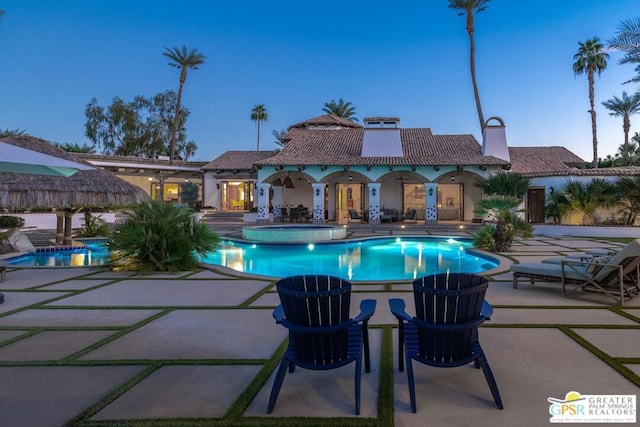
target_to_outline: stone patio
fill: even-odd
[[[563,398],[569,390],[587,394],[638,394],[640,379],[640,297],[621,307],[563,298],[558,283],[539,283],[511,288],[510,260],[534,260],[597,248],[620,246],[604,240],[537,236],[517,243],[511,252],[503,254],[500,268],[491,271],[487,297],[496,311],[480,330],[480,338],[500,388],[505,410],[497,410],[482,373],[470,366],[453,369],[438,369],[415,365],[418,414],[410,411],[406,374],[397,370],[397,327],[386,302],[390,298],[404,298],[410,307],[411,289],[407,284],[354,284],[352,312],[363,298],[374,298],[379,303],[371,323],[372,372],[362,374],[362,409],[359,418],[353,414],[353,364],[328,372],[298,370],[287,376],[273,414],[265,414],[273,376],[287,331],[274,322],[270,312],[279,301],[271,279],[255,278],[222,269],[203,269],[195,273],[138,275],[111,272],[104,269],[10,269],[0,288],[6,299],[0,308],[0,423],[5,427],[80,425],[132,425],[146,421],[148,425],[209,425],[213,423],[259,425],[267,421],[280,425],[313,425],[333,420],[337,426],[370,419],[370,425],[425,426],[541,426],[550,422],[548,397]]]

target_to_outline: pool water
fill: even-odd
[[[393,280],[411,280],[425,275],[446,272],[459,272],[478,273],[497,267],[499,262],[491,258],[467,251],[472,247],[470,240],[440,238],[390,237],[355,241],[308,244],[289,244],[251,243],[228,240],[221,241],[217,251],[202,257],[201,262],[225,266],[240,272],[264,276],[279,277],[302,274],[328,274],[356,281]],[[71,266],[100,266],[108,263],[108,250],[103,244],[89,244],[86,249],[39,252],[10,259],[9,264],[19,266],[48,266],[52,267]]]
[[[62,267],[75,267],[96,266],[107,265],[109,257],[109,252],[105,245],[97,243],[93,244],[86,244],[86,248],[81,248],[66,250],[41,250],[35,253],[27,254],[14,258],[8,260],[10,265],[23,266]]]
[[[397,238],[391,237],[350,242],[307,244],[256,244],[228,241],[223,242],[217,251],[202,258],[203,262],[225,266],[241,272],[265,276],[282,277],[301,274],[328,274],[356,281],[385,280],[411,280],[424,275],[445,272],[460,272],[477,273],[498,267],[497,260],[467,252],[473,246],[469,240],[422,238]]]

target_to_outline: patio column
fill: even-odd
[[[425,183],[425,224],[437,224],[437,197],[438,183]]]
[[[312,183],[313,199],[313,223],[324,223],[325,213],[324,207],[325,183]]]
[[[282,221],[282,213],[281,209],[282,205],[282,186],[272,186],[273,194],[272,204],[274,207],[273,213],[274,217],[274,221]]]
[[[269,192],[271,185],[267,183],[261,183],[257,185],[258,206],[257,223],[269,223]]]
[[[61,245],[63,244],[64,234],[64,211],[61,210],[57,210],[56,213],[56,236],[55,241],[56,245]]]
[[[66,245],[70,245],[72,244],[72,240],[71,236],[72,232],[72,226],[73,212],[65,211],[64,214],[64,231],[63,244]]]
[[[368,183],[369,197],[369,217],[368,219],[370,224],[380,224],[380,191],[381,183]]]

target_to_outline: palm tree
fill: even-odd
[[[337,104],[334,99],[329,102],[325,102],[324,106],[321,111],[332,114],[338,117],[344,118],[354,122],[358,122],[358,120],[355,116],[355,107],[352,106],[351,102],[345,102],[341,97]]]
[[[624,151],[627,152],[629,143],[630,116],[639,112],[640,112],[640,94],[636,93],[630,97],[623,90],[622,99],[615,96],[611,99],[601,104],[611,111],[608,115],[623,118],[624,144]]]
[[[179,82],[179,86],[176,105],[175,115],[173,123],[170,146],[170,162],[172,163],[175,156],[175,150],[177,129],[180,110],[181,100],[183,87],[187,76],[187,71],[190,69],[198,69],[198,66],[205,62],[206,57],[195,49],[188,51],[185,45],[180,49],[176,47],[170,49],[165,47],[165,51],[163,55],[171,59],[169,65],[180,69],[181,71]]]
[[[491,214],[496,220],[495,226],[491,225],[486,225],[481,228],[474,237],[474,242],[477,246],[500,252],[508,251],[515,236],[526,237],[532,235],[532,225],[520,218],[518,207],[522,202],[527,191],[529,183],[528,179],[521,175],[516,173],[499,172],[483,181],[479,181],[475,184],[483,190],[484,196],[478,203],[476,207],[476,214],[483,216]]]
[[[624,52],[625,56],[618,62],[621,64],[628,64],[626,63],[637,64],[635,70],[637,74],[636,77],[625,83],[633,82],[640,83],[640,18],[637,17],[624,21],[618,26],[618,30],[613,38],[608,41],[608,45],[613,49]]]
[[[476,78],[475,61],[475,44],[474,35],[475,27],[474,23],[475,19],[475,14],[485,10],[490,0],[449,0],[449,8],[457,10],[459,16],[466,16],[466,30],[468,34],[470,43],[470,67],[471,77],[480,127],[482,131],[485,127],[485,123],[480,100]]]
[[[276,129],[272,130],[272,135],[277,139],[273,142],[282,148],[286,145],[285,136],[287,132],[286,130],[274,130]]]
[[[18,128],[11,130],[13,129],[6,129],[2,130],[1,128],[0,131],[0,138],[11,137],[26,135],[26,132],[23,130]]]
[[[255,105],[251,111],[250,119],[256,122],[257,126],[257,151],[261,150],[260,149],[260,123],[268,121],[268,114],[264,105],[263,104]]]
[[[627,176],[619,178],[616,185],[619,190],[622,201],[622,205],[623,207],[625,224],[632,225],[635,223],[637,214],[640,210],[640,175],[636,175],[632,177]]]
[[[599,76],[606,68],[609,55],[603,51],[604,47],[600,42],[598,37],[594,37],[583,42],[578,42],[579,46],[578,52],[574,56],[573,70],[575,75],[587,74],[589,89],[590,112],[592,127],[593,149],[593,159],[592,164],[593,168],[598,168],[597,144],[597,134],[594,87],[595,83],[594,75],[597,72]]]
[[[567,183],[562,190],[570,204],[566,208],[566,213],[579,213],[583,214],[583,224],[586,225],[598,224],[598,218],[597,213],[598,209],[613,209],[620,206],[621,198],[616,186],[607,180],[599,178],[594,178],[587,184],[581,182],[575,181]]]

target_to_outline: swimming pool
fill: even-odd
[[[278,277],[301,274],[329,274],[357,281],[395,280],[399,281],[410,280],[424,275],[445,272],[459,272],[478,273],[497,267],[499,262],[493,258],[473,252],[470,239],[458,239],[423,237],[388,237],[352,241],[309,244],[288,244],[252,243],[229,240],[221,241],[217,251],[201,258],[204,263],[224,266],[240,272],[263,276]],[[108,263],[108,251],[103,245],[89,244],[87,250],[77,249],[67,251],[41,252],[25,255],[8,260],[11,265],[22,266],[99,266]]]
[[[225,266],[237,271],[264,276],[279,277],[302,274],[328,274],[356,281],[391,280],[412,280],[423,275],[444,272],[460,272],[477,273],[498,267],[499,262],[492,258],[468,251],[473,247],[471,241],[446,238],[403,237],[388,237],[336,243],[298,244],[258,244],[230,241],[223,242],[217,251],[202,258],[202,262]]]

